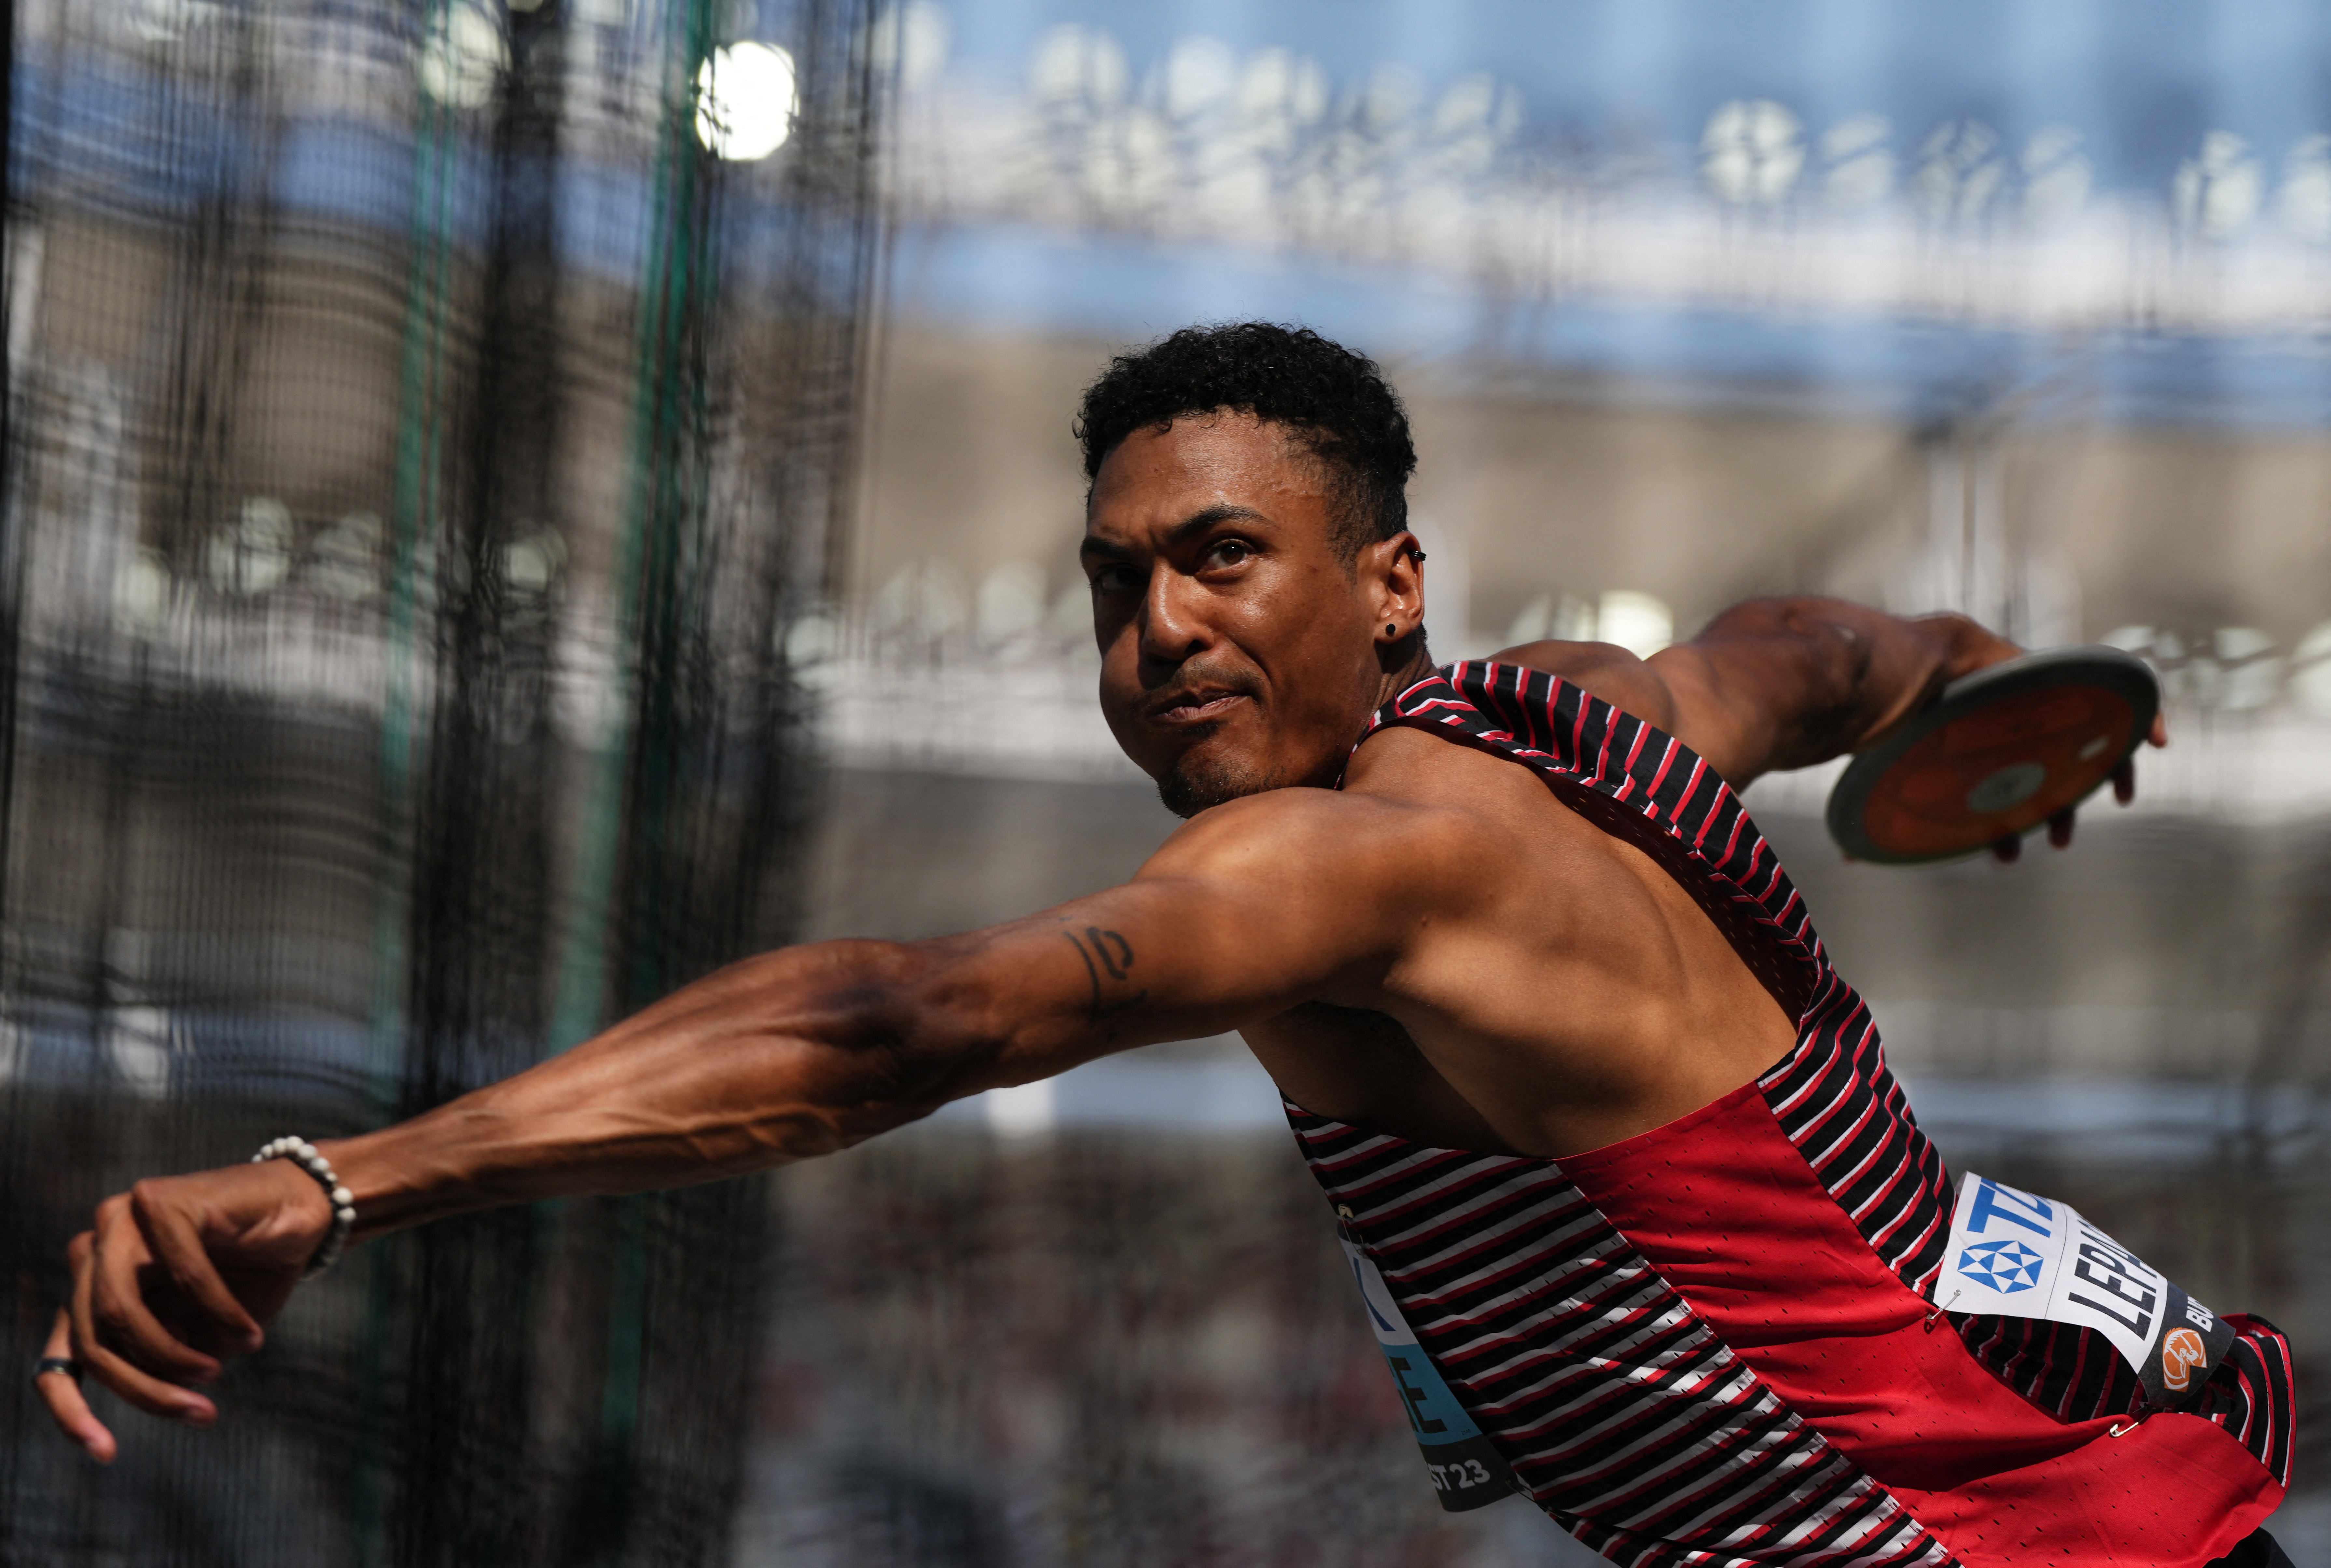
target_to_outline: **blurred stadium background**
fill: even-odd
[[[324,0],[17,0],[10,125],[0,1239],[14,1292],[8,1349],[29,1366],[79,1214],[135,1174],[230,1159],[273,1133],[347,1131],[510,1070],[734,954],[804,936],[930,935],[1020,913],[1126,875],[1174,825],[1093,713],[1072,405],[1108,354],[1197,318],[1298,320],[1380,357],[1416,418],[1432,645],[1447,658],[1550,634],[1658,647],[1755,592],[1835,591],[1904,611],[1961,609],[2031,644],[2113,641],[2162,672],[2173,735],[2127,812],[2091,808],[2070,853],[1908,871],[1842,864],[1819,826],[1830,772],[1767,780],[1750,793],[1948,1158],[2067,1197],[2208,1301],[2276,1319],[2302,1357],[2302,1451],[2277,1532],[2300,1564],[2331,1563],[2331,13],[2289,2],[1890,7],[1834,0],[1111,5],[1094,0],[564,0],[364,9]],[[22,1377],[1,1378],[0,1558],[17,1563],[1513,1563],[1572,1561],[1573,1547],[1522,1504],[1439,1515],[1267,1081],[1227,1040],[1105,1061],[766,1183],[471,1221],[368,1250],[302,1297],[213,1435],[141,1431],[103,1477],[41,1433]]]

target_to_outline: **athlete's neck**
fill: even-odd
[[[1421,631],[1401,643],[1392,645],[1385,650],[1384,669],[1381,678],[1373,712],[1417,682],[1434,673],[1437,668],[1431,657]],[[1404,646],[1407,651],[1404,659],[1398,656]]]

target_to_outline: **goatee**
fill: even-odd
[[[1280,780],[1260,770],[1229,762],[1204,758],[1186,752],[1157,783],[1158,796],[1167,810],[1186,820],[1213,806],[1280,787]]]

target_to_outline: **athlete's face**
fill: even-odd
[[[1347,562],[1334,543],[1327,471],[1281,428],[1241,413],[1221,412],[1133,432],[1106,457],[1094,483],[1080,556],[1091,585],[1097,638],[1104,659],[1099,696],[1120,747],[1156,780],[1167,807],[1186,817],[1223,801],[1289,784],[1331,784],[1422,619],[1422,586],[1410,535],[1367,546]]]

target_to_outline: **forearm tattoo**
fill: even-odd
[[[1096,1025],[1106,1018],[1137,1005],[1146,999],[1146,988],[1114,1003],[1104,1003],[1103,975],[1112,982],[1128,982],[1136,955],[1127,939],[1118,932],[1088,926],[1081,936],[1066,930],[1061,933],[1077,951],[1087,969],[1091,988],[1090,1022]]]

